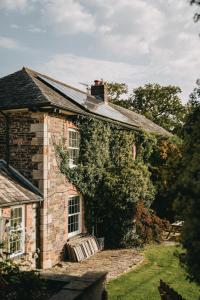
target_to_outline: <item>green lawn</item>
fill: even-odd
[[[180,265],[177,256],[174,255],[175,250],[179,249],[175,246],[151,245],[146,247],[144,252],[145,258],[145,262],[140,266],[136,269],[108,283],[107,288],[109,296],[108,299],[113,300],[160,300],[159,291],[158,293],[159,280],[162,279],[172,287],[178,292],[187,300],[198,300],[200,296],[200,287],[195,284],[190,282],[186,280],[186,274],[184,270]]]

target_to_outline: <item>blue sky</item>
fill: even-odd
[[[149,82],[157,82],[163,85],[171,84],[180,86],[183,91],[182,96],[183,101],[187,100],[189,94],[195,86],[196,79],[200,76],[199,72],[200,66],[200,39],[198,35],[200,31],[200,26],[192,21],[194,8],[189,5],[189,0],[75,0],[0,0],[0,77],[20,69],[24,65],[52,76],[80,88],[79,82],[92,83],[94,79],[102,78],[107,81],[115,81],[127,83],[131,89]]]

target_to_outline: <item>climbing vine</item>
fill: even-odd
[[[99,236],[105,236],[105,241],[107,246],[112,247],[126,246],[134,241],[134,236],[129,234],[134,229],[134,219],[137,205],[141,200],[147,208],[150,207],[155,195],[155,188],[151,180],[151,175],[148,165],[148,160],[152,153],[157,141],[155,136],[141,132],[133,131],[111,123],[91,118],[81,116],[74,120],[80,131],[80,147],[79,162],[76,168],[69,168],[68,159],[68,154],[65,141],[56,146],[61,171],[78,189],[84,198],[85,220],[88,231],[93,232]],[[136,145],[137,153],[135,160],[133,156],[133,146]],[[127,240],[127,235],[132,237]]]

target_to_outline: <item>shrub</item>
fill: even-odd
[[[45,286],[45,281],[41,279],[39,273],[35,271],[31,271],[27,272],[25,271],[21,271],[18,265],[16,265],[13,261],[9,260],[2,260],[0,263],[0,299],[11,300],[9,299],[16,300],[23,300],[28,299],[33,300],[42,299],[46,291]]]
[[[162,231],[166,229],[169,225],[169,222],[165,220],[160,219],[159,217],[155,215],[154,211],[146,207],[145,206],[143,202],[139,202],[136,207],[135,222],[136,232],[137,236],[136,237],[136,242],[138,239],[138,235],[140,238],[139,243],[141,243],[137,246],[140,246],[145,243],[149,243],[154,241],[156,242],[160,242],[162,238]]]

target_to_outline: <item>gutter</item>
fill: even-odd
[[[42,199],[38,197],[38,199],[28,200],[21,200],[23,201],[18,200],[14,202],[10,203],[4,203],[0,205],[0,208],[7,207],[9,206],[10,207],[18,205],[28,204],[37,203],[39,202],[40,204],[42,201]]]
[[[7,168],[9,168],[10,160],[10,148],[9,137],[10,133],[9,135],[10,129],[10,120],[9,115],[4,113],[4,112],[0,110],[1,115],[3,115],[5,119],[6,123],[6,158],[5,156]]]
[[[41,198],[43,197],[43,196],[39,189],[36,187],[20,173],[14,168],[11,166],[9,166],[9,171],[12,172],[12,176],[21,183],[22,186],[24,186],[24,188],[28,189],[32,192],[34,193]],[[3,164],[4,169],[6,166],[6,162],[4,160],[0,159],[0,164]]]

